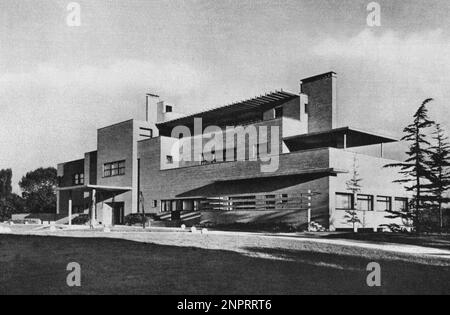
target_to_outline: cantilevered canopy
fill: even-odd
[[[198,198],[213,197],[233,195],[238,195],[258,193],[268,193],[296,185],[327,176],[335,176],[339,173],[346,173],[346,171],[330,168],[316,169],[292,172],[290,175],[280,175],[279,173],[269,174],[259,176],[250,178],[244,177],[227,178],[226,180],[219,180],[204,186],[198,187],[180,194],[175,197],[178,198]]]
[[[204,124],[222,125],[227,123],[228,121],[234,125],[235,125],[237,120],[248,120],[248,121],[261,119],[264,111],[282,104],[286,102],[299,97],[299,95],[283,91],[275,91],[261,96],[208,110],[162,123],[157,124],[158,129],[163,131],[170,132],[174,127],[182,125],[185,126],[189,126],[193,124],[193,120],[195,117],[202,118]]]
[[[398,139],[391,137],[378,134],[372,132],[364,131],[348,127],[343,127],[326,131],[306,134],[285,138],[284,140],[287,146],[293,151],[326,147],[334,147],[338,148],[357,147],[378,144],[394,142],[398,141]]]
[[[76,190],[81,191],[90,191],[95,190],[99,191],[118,192],[122,192],[131,191],[133,187],[126,187],[112,186],[92,185],[79,185],[75,186],[63,187],[58,187],[57,190],[60,191],[72,191]]]

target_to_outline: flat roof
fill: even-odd
[[[111,186],[95,185],[76,185],[78,186],[58,187],[57,190],[60,191],[68,191],[73,190],[90,191],[96,189],[96,190],[109,191],[116,191],[121,192],[130,191],[134,188],[130,187]]]
[[[289,137],[282,139],[289,145],[296,145],[304,147],[316,147],[320,145],[330,146],[334,146],[341,137],[345,134],[347,135],[347,147],[354,147],[385,143],[396,142],[400,140],[391,136],[387,136],[372,132],[349,127],[338,128],[327,131],[310,133]]]
[[[168,121],[156,124],[158,128],[162,128],[167,127],[172,128],[179,125],[184,125],[192,122],[192,119],[196,117],[200,117],[204,119],[209,119],[213,120],[221,117],[225,115],[237,115],[244,112],[252,111],[256,109],[264,110],[293,99],[299,97],[299,95],[281,90],[273,92],[250,99],[215,108],[192,114]]]

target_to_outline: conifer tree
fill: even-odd
[[[428,178],[430,183],[427,186],[428,190],[431,195],[430,200],[434,203],[434,208],[438,210],[439,216],[439,227],[442,232],[443,226],[443,204],[450,202],[450,198],[446,197],[446,193],[450,187],[450,144],[447,136],[445,136],[444,131],[440,125],[441,124],[435,124],[435,130],[433,133],[434,145],[429,147],[430,154],[429,155],[429,159],[427,163],[430,173]]]
[[[356,153],[353,162],[353,167],[352,178],[346,182],[347,190],[351,191],[353,195],[351,209],[346,211],[345,219],[347,219],[347,222],[353,224],[353,230],[357,232],[356,224],[361,222],[358,216],[357,210],[357,206],[358,194],[361,190],[362,186],[361,185],[362,177],[361,179],[358,170],[357,162]]]
[[[428,199],[426,192],[426,184],[430,175],[429,169],[427,163],[427,157],[432,153],[427,149],[430,145],[425,134],[426,129],[432,126],[435,123],[428,118],[427,104],[434,100],[430,98],[423,101],[413,117],[413,122],[403,129],[404,135],[401,140],[406,141],[410,143],[408,151],[406,153],[407,157],[405,161],[401,163],[395,163],[386,165],[385,167],[397,167],[401,169],[399,172],[404,177],[393,182],[404,184],[406,190],[414,193],[414,197],[410,204],[411,211],[407,213],[400,211],[391,211],[394,217],[401,217],[404,219],[412,220],[416,232],[420,232],[422,221],[422,211],[428,207],[426,203]]]

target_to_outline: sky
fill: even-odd
[[[0,168],[12,168],[16,192],[17,183],[26,172],[39,167],[54,166],[58,163],[83,157],[83,153],[96,149],[96,129],[131,118],[143,118],[146,93],[156,93],[182,112],[189,113],[238,101],[279,89],[298,93],[300,79],[334,70],[338,75],[338,124],[398,136],[424,98],[432,97],[436,100],[430,105],[430,115],[450,131],[450,18],[450,1],[430,0],[380,1],[381,26],[371,28],[367,23],[367,6],[371,1],[355,0],[223,0],[219,1],[79,0],[81,24],[78,28],[67,26],[68,0],[1,0],[0,5]],[[397,159],[404,150],[403,144],[394,144],[387,147],[387,155]]]

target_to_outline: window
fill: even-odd
[[[78,173],[74,175],[73,180],[73,184],[76,185],[83,185],[84,183],[84,173]]]
[[[305,114],[308,114],[309,106],[309,104],[307,103],[305,103]]]
[[[140,136],[143,137],[148,138],[152,138],[153,136],[153,130],[149,128],[140,127]]]
[[[162,200],[161,203],[161,212],[167,212],[171,211],[171,202],[166,200]]]
[[[373,211],[373,196],[371,195],[358,195],[358,210],[367,211]]]
[[[120,161],[116,162],[108,163],[104,164],[104,172],[103,176],[106,177],[111,177],[116,176],[125,175],[125,161]]]
[[[391,197],[383,196],[377,196],[377,210],[380,211],[390,211],[392,208],[392,201]]]
[[[265,196],[266,200],[265,203],[266,205],[265,209],[275,209],[276,201],[276,195],[267,195]]]
[[[274,111],[274,117],[275,119],[280,118],[283,116],[283,107],[280,106],[280,107],[275,108]]]
[[[157,200],[153,200],[153,206],[154,208],[158,207],[158,201]]]
[[[395,199],[394,210],[397,211],[404,211],[404,212],[408,211],[408,200],[409,199],[405,198],[396,197]]]
[[[173,110],[172,106],[168,105],[167,104],[165,108],[166,112],[167,113],[171,113]]]
[[[169,155],[168,156],[167,154],[166,159],[167,164],[173,164],[173,156]]]
[[[345,193],[336,193],[336,209],[341,210],[347,210],[352,209],[353,202],[353,198],[354,198],[353,194]]]

